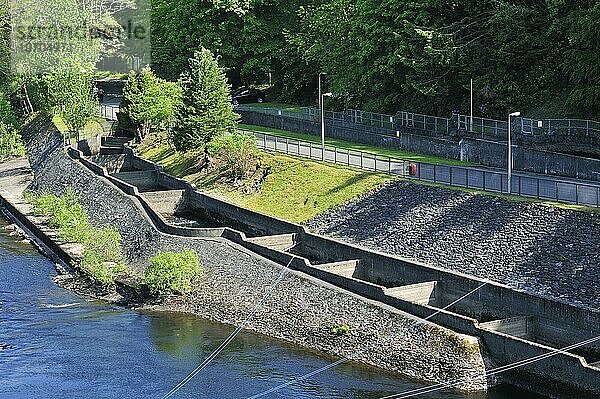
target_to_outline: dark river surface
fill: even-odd
[[[84,298],[56,286],[52,279],[55,274],[53,264],[27,244],[7,234],[5,221],[0,218],[0,398],[160,398],[201,362],[226,338],[233,328],[187,315],[163,313],[142,313]],[[332,359],[307,350],[259,335],[243,332],[214,361],[172,398],[245,398],[330,363]],[[303,399],[346,398],[359,399],[375,398],[416,388],[420,385],[377,370],[356,365],[344,364],[301,383],[286,388],[266,397]],[[448,392],[440,392],[419,396],[423,398],[452,399],[523,399],[539,398],[508,387],[500,387],[486,394],[466,395]]]

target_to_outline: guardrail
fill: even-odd
[[[117,114],[119,111],[119,106],[116,106],[104,104],[99,104],[97,110],[97,116],[104,118],[111,121],[117,121]]]
[[[595,207],[600,207],[600,186],[583,183],[576,183],[563,180],[516,174],[512,177],[511,190],[508,189],[507,173],[473,167],[442,165],[384,156],[369,152],[331,146],[324,147],[316,143],[271,135],[255,131],[241,129],[239,130],[255,136],[259,148],[315,160],[328,162],[369,171],[384,173],[395,176],[456,187],[544,200]]]

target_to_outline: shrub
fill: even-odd
[[[210,154],[225,161],[229,170],[234,178],[241,178],[246,175],[255,161],[257,154],[256,140],[253,136],[236,132],[232,134],[223,134],[216,137],[209,143],[208,148]]]
[[[13,126],[5,124],[4,122],[0,122],[0,161],[3,161],[7,159],[14,158],[24,157],[26,155],[26,151],[22,141],[21,135],[18,132]]]
[[[119,275],[127,273],[128,269],[123,264],[105,261],[107,260],[97,250],[85,248],[83,257],[79,264],[80,269],[82,270],[95,281],[99,282],[105,285],[113,284]]]
[[[185,251],[181,252],[163,252],[151,258],[148,266],[145,271],[144,278],[152,296],[165,296],[171,294],[184,294],[191,291],[193,279],[202,273],[202,271],[197,254],[192,251]]]

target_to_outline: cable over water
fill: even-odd
[[[289,268],[292,262],[295,257],[292,257],[286,266],[282,269],[277,278],[271,285],[261,300],[253,309],[241,324],[220,344],[218,348],[213,351],[204,361],[176,385],[166,394],[161,399],[167,399],[169,398],[182,388],[206,367],[210,364],[210,362],[220,354],[230,342],[234,340],[241,330],[245,328],[256,313],[271,296],[275,288],[283,279],[289,271]]]
[[[490,370],[483,375],[475,377],[468,377],[459,379],[445,383],[442,383],[431,386],[416,389],[397,394],[382,397],[379,399],[404,399],[418,396],[423,394],[432,393],[443,389],[450,388],[460,383],[485,378],[534,363],[561,354],[568,353],[567,351],[573,350],[590,344],[600,340],[600,335],[560,349],[552,349],[550,352],[525,359],[503,366],[498,367]]]
[[[301,376],[292,378],[291,380],[269,389],[249,397],[246,399],[254,399],[262,397],[291,385],[295,383],[300,382],[328,370],[348,361],[353,357],[367,352],[378,345],[374,344],[358,351],[347,357],[344,357],[328,365]],[[404,333],[410,329],[423,323],[445,310],[455,305],[474,293],[478,291],[483,287],[489,283],[486,281],[471,291],[449,304],[433,313],[425,318],[420,319],[414,323],[400,330],[395,334],[387,338],[386,341],[393,339]]]

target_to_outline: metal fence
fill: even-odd
[[[98,107],[97,111],[97,115],[102,118],[104,118],[111,121],[117,121],[117,114],[119,111],[119,106],[108,105],[104,104],[100,104]]]
[[[447,118],[404,111],[400,111],[393,115],[382,114],[359,110],[350,109],[343,112],[325,111],[324,115],[327,120],[351,123],[364,126],[392,130],[397,130],[401,127],[407,127],[444,134],[448,134],[453,129],[471,132],[487,137],[493,137],[506,140],[508,128],[507,121],[490,119],[460,114],[455,114],[451,118]],[[600,140],[600,122],[588,120],[572,119],[535,119],[515,117],[512,124],[514,134],[533,135],[557,135],[580,136]],[[249,106],[236,108],[243,111],[253,111],[267,114],[318,122],[320,118],[319,109],[310,107],[293,109],[284,109],[248,107]]]
[[[323,161],[416,180],[494,193],[507,194],[529,198],[596,207],[600,207],[600,186],[589,184],[572,182],[559,179],[543,178],[528,175],[514,174],[512,179],[511,190],[508,189],[507,176],[505,172],[487,170],[482,168],[433,164],[385,156],[373,153],[332,146],[323,147],[319,144],[307,141],[298,140],[275,136],[254,131],[241,130],[256,137],[258,147],[268,151],[273,151],[315,160]],[[409,174],[410,164],[414,165],[414,174]]]

